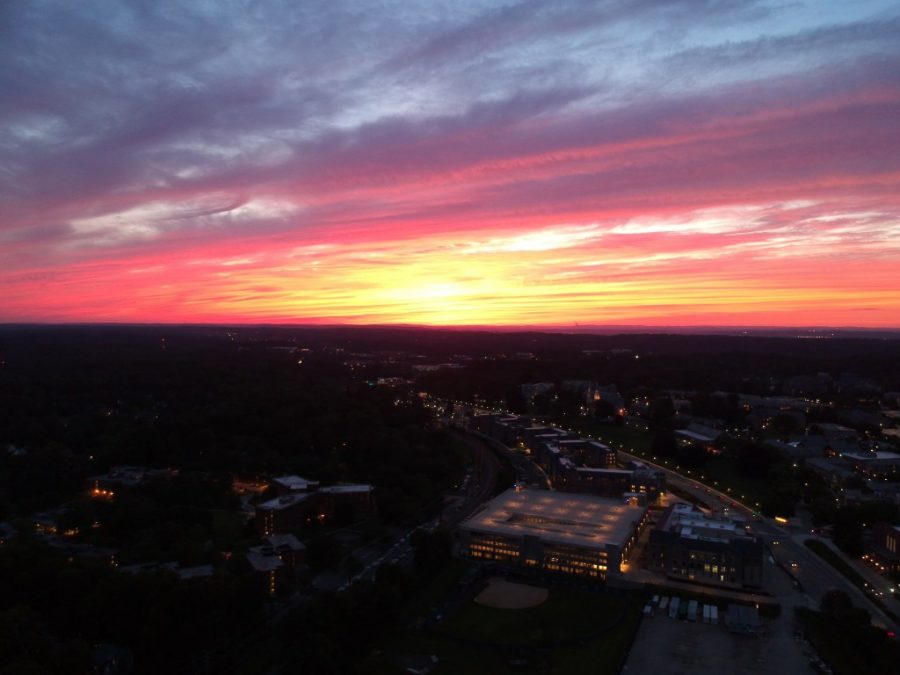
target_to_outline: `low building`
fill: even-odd
[[[854,475],[852,469],[848,468],[842,460],[838,458],[810,458],[805,461],[806,466],[824,479],[832,489],[838,489],[844,480]]]
[[[592,468],[614,468],[617,464],[617,451],[607,445],[596,441],[581,439],[562,439],[557,442],[557,447],[579,465]]]
[[[896,479],[900,474],[900,454],[888,451],[874,451],[870,452],[845,453],[841,456],[845,463],[857,473],[867,478]]]
[[[620,570],[647,519],[647,508],[615,500],[586,495],[512,488],[487,503],[459,526],[459,552],[463,556],[477,560],[502,562],[511,566],[605,579],[609,572]]]
[[[338,484],[322,487],[316,492],[319,512],[325,514],[326,519],[331,519],[342,509],[349,509],[353,519],[365,519],[374,517],[376,513],[375,488],[368,484]]]
[[[598,469],[586,467],[576,467],[568,472],[559,476],[555,484],[558,490],[569,492],[585,493],[610,498],[619,498],[632,493],[641,494],[646,502],[655,503],[665,488],[665,478],[664,473],[647,469]]]
[[[859,432],[852,428],[834,423],[817,423],[809,426],[811,430],[816,430],[830,441],[840,440],[841,441],[858,443],[860,440]]]
[[[900,573],[900,525],[879,521],[874,524],[871,537],[866,554],[882,572],[892,574]]]
[[[265,536],[299,530],[307,524],[317,521],[321,523],[334,519],[336,514],[341,513],[348,514],[351,520],[372,518],[376,513],[375,488],[367,484],[342,484],[320,487],[318,482],[306,480],[296,476],[287,476],[273,480],[273,485],[278,485],[279,496],[257,505],[255,510],[256,526],[258,532]]]
[[[315,491],[319,485],[319,481],[311,481],[295,475],[288,475],[279,477],[272,478],[272,487],[279,496],[292,493]]]
[[[775,448],[784,452],[794,460],[820,458],[826,457],[827,449],[832,446],[829,441],[825,436],[816,434],[792,437],[785,444],[775,440],[770,440],[766,443]]]
[[[900,484],[884,482],[873,480],[866,480],[866,488],[871,492],[876,501],[885,501],[900,505]]]
[[[580,440],[565,441],[551,440],[540,445],[536,458],[548,474],[557,490],[578,493],[587,493],[610,498],[620,498],[626,493],[644,493],[648,502],[655,502],[665,489],[665,474],[641,464],[625,469],[615,468],[616,451],[599,442]]]
[[[212,577],[215,573],[215,569],[213,565],[207,564],[187,567],[176,566],[173,570],[179,580],[185,581],[190,580],[208,578]]]
[[[742,522],[704,514],[688,504],[677,503],[672,505],[665,511],[650,535],[646,550],[648,568],[663,573],[669,578],[732,588],[758,588],[762,585],[763,575],[764,545],[760,540],[747,534]]]
[[[563,440],[577,438],[566,431],[555,427],[537,426],[529,426],[522,429],[522,441],[525,447],[533,454],[537,454],[542,444],[555,444]]]
[[[310,495],[301,493],[283,495],[256,505],[255,517],[257,530],[264,535],[287,532],[298,530],[317,519],[324,521],[326,515],[322,514],[320,519],[313,501],[308,499]]]
[[[182,567],[178,562],[164,562],[153,561],[125,566],[117,566],[117,570],[121,573],[135,575],[149,573],[168,572],[173,574],[181,581],[187,581],[197,579],[203,579],[213,577],[216,571],[214,566],[210,564],[206,564],[186,567]]]
[[[270,595],[274,595],[287,586],[294,577],[296,570],[305,564],[305,547],[294,535],[273,535],[266,538],[266,543],[260,546],[252,547],[247,554],[247,560],[253,570],[263,576],[266,591]]]
[[[676,430],[674,433],[677,441],[683,447],[695,445],[701,447],[710,454],[720,454],[719,450],[715,448],[714,444],[723,434],[722,430],[713,428],[692,421],[686,428]]]
[[[531,426],[531,419],[526,416],[499,414],[481,414],[473,416],[471,424],[474,429],[496,440],[509,446],[514,446],[524,441],[524,430]]]
[[[87,486],[90,496],[96,499],[113,499],[117,491],[124,488],[136,487],[154,479],[175,476],[178,472],[173,469],[149,469],[145,467],[133,466],[118,466],[110,469],[107,473],[87,478]]]

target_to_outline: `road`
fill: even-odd
[[[829,564],[803,545],[802,541],[809,536],[809,529],[799,532],[787,530],[772,519],[762,516],[751,506],[711,485],[635,454],[623,445],[606,443],[616,447],[621,461],[638,461],[665,472],[668,484],[695,497],[697,501],[716,511],[729,510],[744,515],[750,524],[750,531],[765,542],[772,554],[773,558],[789,576],[795,578],[800,583],[795,604],[818,607],[825,593],[833,589],[843,590],[858,605],[869,611],[875,624],[900,635],[900,626],[883,612],[870,598]],[[492,410],[482,409],[472,406],[476,412],[497,412]],[[517,455],[522,461],[534,464],[529,458]],[[593,436],[584,436],[593,440],[604,441]],[[514,455],[518,454],[507,448],[508,453]],[[548,422],[535,420],[543,425]]]
[[[795,578],[799,581],[803,594],[808,598],[807,605],[818,608],[825,593],[833,589],[843,590],[857,604],[871,613],[875,625],[898,633],[898,624],[892,619],[864,593],[829,564],[801,543],[809,536],[809,531],[796,532],[783,527],[773,520],[760,515],[750,506],[742,503],[730,495],[697,480],[623,450],[619,450],[620,457],[645,463],[666,472],[667,481],[694,496],[700,501],[715,510],[729,509],[748,517],[751,533],[761,538],[767,545],[774,559]]]
[[[406,567],[413,563],[413,552],[410,540],[412,533],[421,527],[432,529],[440,525],[453,528],[494,495],[501,463],[497,455],[501,450],[491,439],[483,439],[472,433],[460,431],[460,435],[472,451],[473,465],[463,481],[459,497],[438,517],[404,531],[399,531],[389,536],[390,544],[383,541],[375,542],[354,550],[351,554],[361,565],[361,569],[353,575],[348,574],[343,566],[324,572],[317,577],[314,584],[317,589],[342,591],[357,580],[374,580],[378,567],[384,564],[394,564]]]

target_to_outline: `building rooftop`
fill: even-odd
[[[715,433],[709,432],[702,432],[690,429],[680,429],[675,431],[676,434],[699,442],[712,442],[721,435],[721,432],[716,431]]]
[[[293,551],[305,550],[305,546],[294,534],[274,534],[267,537],[268,543],[276,550],[286,548]]]
[[[510,489],[488,502],[460,526],[465,530],[517,537],[533,536],[545,541],[589,548],[603,549],[608,544],[622,545],[631,536],[634,526],[645,514],[646,507],[627,505],[618,500],[601,498],[590,495],[532,490],[516,490]]]
[[[309,493],[293,493],[291,494],[283,495],[259,504],[258,508],[270,510],[280,510],[291,507],[305,500],[309,497]]]
[[[827,458],[814,457],[805,460],[806,466],[819,472],[823,472],[837,475],[843,478],[853,475],[853,471],[845,466],[841,459],[835,458]]]
[[[892,461],[900,460],[900,454],[887,451],[877,451],[870,453],[843,453],[843,457],[859,461],[887,460]]]
[[[368,484],[338,484],[321,488],[319,492],[340,494],[341,493],[367,493],[373,491],[374,487]]]
[[[632,470],[622,469],[618,469],[598,468],[579,466],[576,470],[580,472],[584,472],[605,475],[630,476],[634,473]]]
[[[714,541],[729,541],[736,538],[747,537],[742,524],[731,519],[718,517],[713,517],[695,509],[691,505],[678,503],[672,505],[666,514],[659,522],[657,529],[666,531],[677,532],[681,537]]]
[[[318,481],[311,481],[295,475],[288,475],[274,478],[273,481],[287,488],[292,491],[305,491],[312,487],[318,486]]]
[[[282,562],[278,555],[272,551],[264,551],[264,547],[256,547],[250,549],[246,557],[248,562],[255,571],[260,572],[268,572],[273,571],[283,566]]]
[[[205,565],[201,565],[181,568],[177,568],[174,570],[180,580],[185,580],[197,578],[204,578],[212,576],[215,572],[214,566],[207,564]]]
[[[173,469],[149,469],[145,467],[135,466],[117,466],[112,468],[105,474],[98,475],[89,477],[88,480],[93,481],[99,480],[131,487],[138,485],[149,479],[165,476],[170,476],[176,473]]]

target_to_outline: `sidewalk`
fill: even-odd
[[[745,603],[768,603],[779,602],[780,599],[762,591],[758,593],[754,592],[735,590],[671,579],[659,574],[643,569],[631,569],[624,573],[611,572],[608,576],[608,580],[612,585],[618,579],[641,584],[650,584],[662,590],[670,590],[676,593],[680,592],[714,596]]]

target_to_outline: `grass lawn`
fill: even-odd
[[[436,654],[440,659],[436,674],[528,672],[535,669],[539,661],[553,672],[577,674],[582,673],[617,673],[640,619],[643,597],[640,593],[618,596],[553,589],[547,601],[540,606],[519,610],[495,609],[469,602],[445,625],[433,632],[425,633],[406,631],[387,646],[386,652],[425,655]],[[510,660],[529,659],[531,666],[511,666]],[[535,645],[558,643],[566,644],[534,650]]]
[[[244,530],[247,518],[247,514],[241,511],[223,510],[210,510],[209,512],[212,518],[212,529],[213,535],[216,541],[231,544],[238,542],[244,538]]]
[[[437,606],[451,596],[454,589],[472,565],[468,561],[453,558],[434,580],[415,594],[406,605],[403,610],[403,616],[405,620],[410,621],[420,617],[424,618],[432,608]]]
[[[809,539],[804,542],[805,546],[810,549],[827,562],[862,591],[889,616],[896,621],[900,620],[896,613],[886,606],[882,600],[871,594],[870,588],[864,578],[843,559],[825,544],[819,541]]]
[[[731,457],[718,456],[709,458],[700,473],[706,478],[705,483],[712,484],[718,482],[718,489],[725,491],[729,486],[732,490],[728,493],[737,499],[752,506],[760,503],[772,488],[771,482],[751,479],[740,475],[737,466],[737,460]]]
[[[653,437],[652,433],[624,426],[619,426],[607,424],[602,424],[588,418],[584,418],[572,423],[572,428],[579,432],[595,436],[603,442],[617,447],[624,445],[627,451],[634,451],[638,454],[649,453]]]
[[[873,627],[843,626],[825,613],[810,611],[805,611],[798,614],[804,626],[807,636],[820,655],[834,670],[835,675],[883,675],[887,673],[895,672],[900,659],[900,644],[887,638],[882,630]]]
[[[452,637],[489,642],[499,645],[533,645],[587,639],[604,627],[614,623],[626,604],[624,598],[599,596],[595,597],[570,591],[554,590],[542,605],[520,610],[498,609],[471,602],[467,604],[443,631]]]

